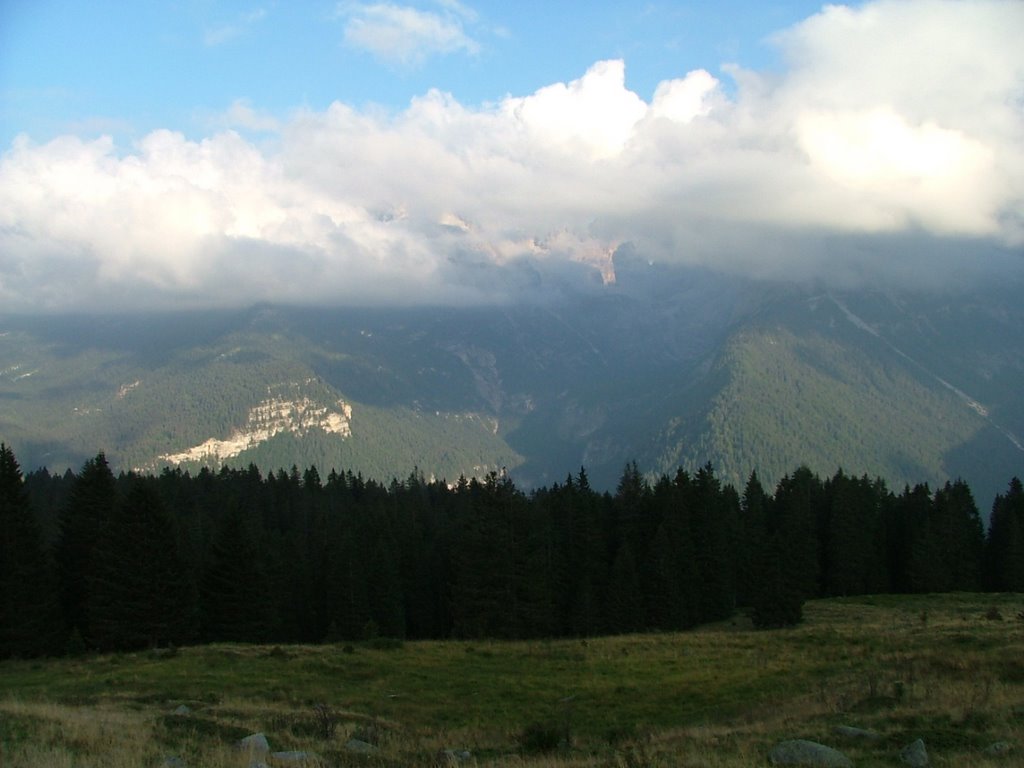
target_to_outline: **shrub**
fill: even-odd
[[[520,749],[526,754],[535,754],[550,753],[568,745],[568,737],[563,728],[553,723],[545,722],[535,722],[526,726],[521,733],[519,739]]]

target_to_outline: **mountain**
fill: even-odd
[[[374,478],[402,477],[414,469],[448,479],[506,468],[525,487],[558,482],[584,465],[596,487],[613,488],[627,461],[655,474],[712,463],[724,480],[741,485],[753,469],[769,484],[803,463],[823,474],[836,470],[884,477],[892,486],[962,477],[970,483],[983,510],[1024,464],[1024,315],[1019,284],[1008,283],[947,293],[900,290],[840,290],[819,286],[757,282],[699,269],[650,264],[633,254],[616,253],[614,282],[549,293],[531,303],[486,307],[408,308],[299,308],[262,305],[242,310],[148,315],[0,317],[0,436],[15,448],[23,467],[76,468],[101,449],[116,468],[155,471],[171,463],[188,467],[255,464],[266,471],[295,465],[356,470]]]

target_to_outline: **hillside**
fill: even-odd
[[[154,470],[166,464],[256,466],[270,470],[293,465],[348,469],[378,477],[403,476],[416,466],[429,476],[456,478],[506,466],[523,486],[550,484],[585,465],[596,487],[612,488],[631,459],[652,474],[713,463],[724,480],[741,484],[754,468],[769,483],[802,462],[825,474],[841,466],[849,473],[879,475],[892,485],[963,477],[971,483],[983,510],[1023,464],[1024,316],[1015,284],[944,295],[906,292],[833,291],[735,279],[702,270],[669,268],[617,253],[615,284],[568,291],[531,305],[408,309],[255,307],[244,310],[179,315],[0,317],[0,436],[14,446],[25,467],[75,468],[102,449],[116,468]]]
[[[926,314],[916,315],[874,295],[792,294],[772,302],[734,332],[698,383],[680,394],[680,415],[671,418],[656,442],[662,452],[649,462],[664,472],[677,465],[692,465],[711,455],[724,478],[740,484],[753,468],[764,478],[778,478],[800,460],[820,474],[842,467],[853,473],[880,476],[895,484],[925,480],[933,484],[958,476],[972,479],[984,507],[1006,478],[1019,473],[1022,465],[1020,405],[1010,390],[1022,382],[1021,316],[1003,315],[999,324],[951,318],[948,305],[930,313],[946,318],[946,328],[936,327]],[[986,319],[1002,314],[1006,305],[991,307]],[[870,323],[850,309],[855,301]],[[905,327],[913,322],[925,326],[926,330]]]

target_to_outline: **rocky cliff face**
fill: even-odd
[[[178,464],[186,462],[219,462],[239,455],[244,451],[255,447],[282,433],[290,433],[302,438],[314,429],[346,438],[351,436],[352,407],[342,399],[328,406],[305,396],[289,399],[277,396],[268,398],[249,410],[246,425],[223,439],[212,437],[200,444],[178,453],[166,454],[159,457],[159,463]]]

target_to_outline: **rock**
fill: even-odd
[[[919,739],[903,748],[900,754],[900,758],[902,762],[914,768],[926,768],[929,764],[929,760],[926,748],[922,739]]]
[[[805,740],[788,740],[780,743],[773,748],[769,754],[769,761],[776,765],[793,765],[822,766],[828,768],[852,768],[853,764],[842,752],[816,742]]]
[[[372,754],[378,751],[378,747],[362,740],[353,738],[346,742],[345,749],[350,752],[362,754]]]
[[[472,759],[472,753],[468,750],[442,749],[439,753],[437,763],[445,765],[454,766]]]
[[[881,739],[882,735],[877,732],[851,726],[839,725],[832,730],[837,735],[852,740],[875,741]]]
[[[170,756],[165,758],[162,763],[163,768],[186,768],[187,764],[180,756]]]
[[[269,743],[263,733],[255,733],[241,739],[238,743],[238,748],[251,754],[264,754],[270,751]]]
[[[1002,756],[1012,751],[1013,746],[1010,742],[1004,741],[998,741],[988,746],[983,750],[983,754],[990,756]]]
[[[314,758],[313,754],[302,751],[281,751],[271,753],[270,757],[273,761],[285,763],[303,764],[308,761],[312,761]]]
[[[179,716],[186,716],[191,714],[191,709],[186,705],[182,704],[173,710],[172,714]]]

